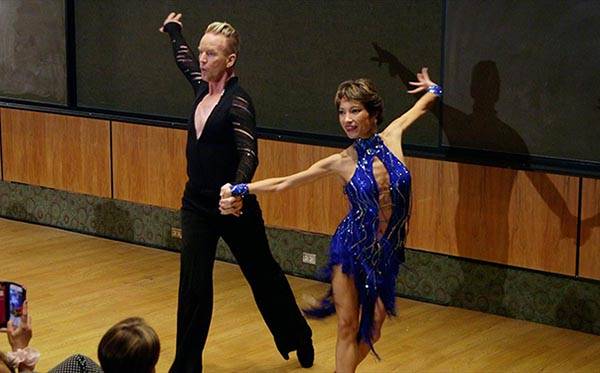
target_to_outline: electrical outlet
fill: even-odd
[[[302,262],[305,263],[309,264],[316,265],[316,254],[312,253],[303,252],[302,255]]]
[[[182,237],[182,233],[181,228],[171,227],[171,237],[181,239]]]

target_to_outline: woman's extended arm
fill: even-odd
[[[342,156],[338,153],[318,161],[305,170],[288,176],[271,178],[258,181],[247,184],[235,184],[237,185],[225,184],[221,189],[221,194],[220,209],[223,214],[227,214],[229,210],[233,198],[237,196],[243,196],[250,193],[275,192],[302,185],[311,182],[335,172],[339,166]]]
[[[441,96],[442,92],[440,87],[429,79],[428,70],[425,66],[417,76],[418,82],[408,82],[417,87],[407,92],[412,93],[412,94],[427,91],[408,111],[390,123],[386,129],[382,133],[382,135],[389,136],[393,138],[400,138],[404,130],[406,129],[420,117],[428,111],[436,100],[436,98]]]

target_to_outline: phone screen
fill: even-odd
[[[15,327],[18,327],[20,323],[20,317],[23,311],[23,306],[25,299],[25,290],[22,286],[12,283],[9,286],[9,319]]]
[[[0,328],[5,328],[9,320],[13,322],[13,325],[18,326],[20,323],[20,317],[23,311],[23,306],[26,296],[26,290],[18,284],[7,282],[0,282]]]

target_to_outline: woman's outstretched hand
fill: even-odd
[[[160,32],[165,32],[164,27],[167,23],[169,23],[173,22],[179,24],[182,28],[183,26],[181,20],[182,14],[180,13],[171,12],[166,18],[163,23],[163,24],[159,29]]]
[[[426,90],[431,86],[436,85],[430,78],[428,74],[428,69],[427,67],[423,67],[420,72],[416,74],[418,81],[416,82],[410,82],[408,83],[416,87],[416,88],[412,89],[407,92],[413,94],[416,93],[421,92]]]

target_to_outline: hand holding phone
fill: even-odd
[[[19,318],[20,321],[16,327],[11,321],[8,322],[7,329],[7,333],[8,341],[13,351],[27,348],[32,337],[31,318],[28,314],[28,308],[27,301],[25,301],[22,308],[23,310],[22,314]]]

